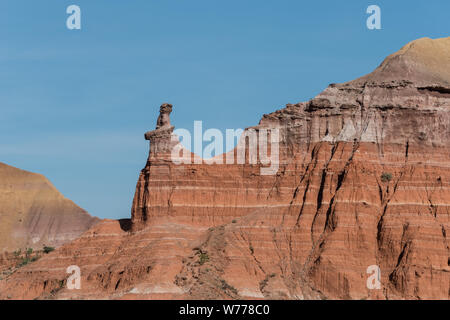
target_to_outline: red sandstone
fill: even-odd
[[[149,159],[138,180],[130,224],[109,220],[96,225],[77,239],[0,281],[0,298],[38,299],[137,299],[168,299],[244,299],[255,298],[278,299],[450,299],[449,239],[450,219],[450,38],[433,40],[425,38],[414,41],[386,59],[373,73],[351,82],[332,85],[310,102],[294,104],[263,117],[256,129],[277,127],[281,129],[280,168],[275,176],[260,176],[260,165],[175,165],[170,160],[170,150],[176,142],[172,137],[173,128],[167,118],[173,106],[163,105],[155,130],[145,134],[152,144]],[[82,290],[65,289],[66,267],[78,264],[82,272]],[[381,268],[381,289],[368,290],[366,269],[372,264]]]

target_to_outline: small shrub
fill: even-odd
[[[31,258],[31,253],[34,251],[30,248],[31,249],[27,249],[26,252],[25,257],[22,257],[20,261],[16,266],[18,268],[20,268],[30,263],[37,261],[40,257],[38,253],[37,253],[32,257]]]
[[[209,257],[207,253],[202,253],[204,252],[200,253],[199,260],[200,265],[202,265],[207,262],[209,261]]]
[[[47,254],[55,250],[55,249],[54,247],[44,246],[43,249],[44,253]]]
[[[381,181],[384,182],[389,182],[391,181],[393,177],[391,173],[387,172],[383,172],[381,176]]]
[[[31,259],[27,257],[23,258],[22,258],[21,262],[17,265],[17,268],[23,267],[24,266],[31,262]]]
[[[233,219],[232,222],[233,224],[237,222],[237,220]]]
[[[19,257],[21,254],[21,249],[17,249],[19,250],[14,251],[14,255],[15,257]]]
[[[33,249],[32,248],[28,248],[26,251],[26,256],[28,256],[28,257],[33,253]]]

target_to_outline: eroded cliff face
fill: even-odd
[[[131,230],[121,227],[118,222],[108,221],[96,226],[80,238],[17,272],[0,282],[0,297],[35,298],[228,298],[235,299],[258,298],[281,299],[450,299],[449,235],[450,209],[450,38],[432,40],[426,38],[414,41],[386,59],[373,73],[348,83],[331,85],[310,102],[288,105],[282,109],[264,116],[255,130],[278,128],[280,132],[279,170],[273,175],[260,175],[261,164],[226,165],[174,164],[170,158],[170,150],[178,143],[168,117],[173,106],[163,105],[155,130],[147,133],[152,148],[147,163],[140,175],[132,208]],[[82,272],[82,290],[68,290],[64,287],[67,276],[64,269],[73,264],[80,265]],[[367,288],[367,268],[372,265],[379,266],[381,289]]]
[[[0,163],[0,252],[12,251],[27,248],[42,249],[43,245],[57,247],[78,237],[99,220],[91,216],[85,211],[63,196],[56,189],[46,178],[41,175],[22,170]]]

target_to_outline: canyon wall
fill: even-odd
[[[347,83],[331,85],[311,101],[288,105],[282,109],[264,116],[253,131],[280,130],[278,171],[272,175],[262,175],[260,170],[268,164],[174,164],[170,153],[179,143],[169,119],[172,105],[162,105],[155,129],[144,136],[150,141],[150,155],[137,183],[130,224],[108,221],[98,224],[79,238],[0,281],[0,298],[104,298],[123,299],[146,298],[246,299],[253,298],[280,299],[450,299],[450,249],[450,38],[432,40],[425,38],[410,43],[386,59],[373,73]],[[82,270],[82,289],[68,291],[66,267],[77,264]],[[372,289],[367,286],[367,268],[374,265],[380,268],[380,288]],[[198,156],[180,148],[185,157],[194,161]]]

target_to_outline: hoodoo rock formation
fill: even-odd
[[[168,118],[173,106],[162,105],[155,130],[145,134],[150,142],[150,155],[138,181],[132,209],[131,229],[121,227],[117,221],[107,221],[96,225],[79,238],[0,281],[0,298],[102,298],[125,299],[141,298],[318,299],[450,299],[450,38],[432,40],[425,38],[410,43],[388,58],[371,74],[343,84],[333,84],[309,102],[288,105],[282,109],[264,116],[255,130],[280,128],[279,169],[274,175],[260,175],[261,164],[174,164],[170,159],[170,150],[178,142]],[[68,265],[80,265],[82,277],[82,290],[65,289]],[[367,285],[369,265],[380,267],[380,288]]]
[[[57,189],[43,176],[22,170],[0,163],[0,252],[29,248],[40,249],[44,245],[57,247],[78,237],[100,220],[92,216],[59,193]]]

